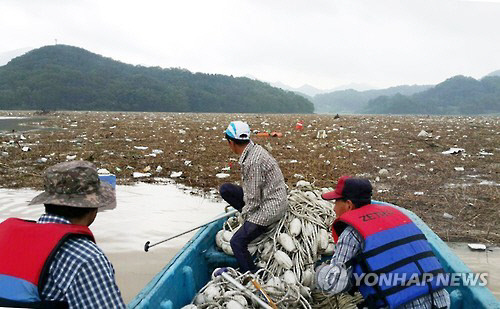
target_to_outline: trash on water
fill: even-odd
[[[418,191],[413,193],[415,194],[413,195],[417,196],[421,196],[424,195],[424,192]]]
[[[149,166],[146,167],[142,170],[145,172],[149,172],[151,169],[151,167]]]
[[[24,148],[23,146],[21,150],[24,152],[32,151],[31,150],[31,148],[27,146],[24,146]]]
[[[147,173],[133,172],[133,178],[151,177],[149,176],[151,176],[151,173]]]
[[[491,156],[495,155],[493,153],[482,150],[482,151],[479,152],[480,155],[487,156]]]
[[[326,131],[324,130],[318,130],[317,133],[316,138],[319,139],[323,139],[327,137]]]
[[[380,169],[379,171],[379,175],[380,175],[385,177],[389,175],[389,171],[386,169]]]
[[[477,250],[478,251],[485,251],[486,249],[486,245],[482,244],[472,243],[473,244],[468,244],[469,249],[473,250],[473,251]]]
[[[76,159],[76,155],[67,155],[66,158],[67,161],[71,161]]]
[[[465,152],[465,149],[461,148],[450,148],[449,150],[441,152],[443,153],[441,154],[457,154],[463,152]]]
[[[0,154],[4,157],[8,157],[9,155],[9,153],[4,151]]]
[[[176,178],[180,177],[183,173],[182,171],[177,172],[173,171],[170,175],[171,178]]]
[[[219,173],[215,175],[217,176],[215,177],[222,179],[222,178],[226,178],[230,176],[230,174],[224,173]]]
[[[192,165],[192,161],[188,160],[185,160],[184,163],[185,166],[191,166]]]
[[[432,137],[432,133],[429,133],[424,130],[421,130],[419,134],[416,136],[421,137],[430,137],[428,138]]]
[[[303,187],[307,187],[311,186],[311,183],[307,181],[303,180],[301,180],[296,183],[296,187],[300,188]]]
[[[454,216],[450,214],[445,212],[443,215],[444,218],[447,219],[454,219]]]
[[[108,170],[104,168],[100,168],[102,169],[98,169],[97,173],[98,171],[98,174],[104,175],[102,174],[110,174],[109,170]]]
[[[269,142],[264,146],[268,152],[272,152],[273,148]]]
[[[146,150],[149,148],[146,146],[134,146],[135,149],[140,150]]]
[[[35,161],[38,163],[45,163],[49,160],[47,158],[43,157],[44,158],[40,158]]]
[[[464,171],[464,167],[455,167],[455,169],[454,167],[455,171]]]
[[[157,166],[156,171],[158,173],[162,173],[160,172],[164,169],[160,166],[161,165]]]
[[[163,152],[163,150],[157,149],[153,149],[152,152],[154,154],[162,154]]]

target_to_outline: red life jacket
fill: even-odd
[[[354,266],[353,271],[359,278],[364,275],[373,274],[379,277],[378,284],[368,285],[361,281],[359,289],[365,300],[365,304],[370,308],[377,308],[382,307],[397,308],[418,298],[444,288],[443,284],[436,277],[444,271],[440,263],[434,254],[425,236],[409,217],[394,207],[383,205],[371,204],[346,212],[334,221],[332,231],[335,242],[347,225],[352,226],[364,239],[363,251],[346,263],[346,267]],[[398,278],[402,280],[391,280],[385,281],[381,278]],[[432,279],[426,277],[432,275]]]
[[[44,303],[40,296],[45,283],[52,260],[59,248],[70,236],[84,236],[95,242],[92,232],[84,226],[69,224],[49,223],[39,224],[33,221],[11,218],[0,223],[0,306],[15,306],[31,304],[35,307]]]

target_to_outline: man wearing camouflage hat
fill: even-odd
[[[11,218],[6,220],[0,224],[0,306],[31,307],[54,306],[76,308],[126,308],[116,283],[113,266],[95,242],[92,232],[88,228],[96,217],[98,210],[112,208],[116,205],[115,193],[110,185],[100,181],[95,166],[88,161],[72,161],[57,164],[44,171],[44,192],[34,198],[28,205],[44,204],[46,213],[39,218],[37,222]]]

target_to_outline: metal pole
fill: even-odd
[[[193,228],[170,237],[166,239],[150,245],[150,241],[147,241],[144,246],[144,250],[148,253],[149,248],[153,247],[157,245],[165,242],[183,235],[200,228],[211,223],[227,217],[231,216],[237,212],[239,211],[235,209],[232,210],[215,218],[208,222],[202,224]]]

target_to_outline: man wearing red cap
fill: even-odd
[[[440,262],[434,255],[423,233],[410,219],[395,207],[379,204],[371,204],[372,187],[368,179],[341,176],[334,191],[323,194],[322,199],[335,201],[334,209],[336,216],[332,230],[336,245],[336,249],[329,265],[321,265],[316,271],[316,284],[319,289],[334,294],[350,291],[351,293],[359,289],[365,300],[358,306],[372,308],[449,308],[450,304],[449,294],[439,282],[436,275],[443,272]],[[373,280],[365,280],[369,274]],[[426,278],[419,281],[414,278]],[[384,276],[387,280],[379,280]]]

